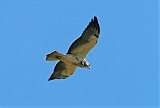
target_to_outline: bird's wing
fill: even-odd
[[[92,19],[88,26],[86,28],[83,32],[81,36],[72,43],[68,50],[67,54],[73,54],[82,58],[86,58],[85,57],[90,50],[96,45],[99,35],[100,31],[100,27],[98,23],[97,17],[94,16],[94,19]]]
[[[49,82],[49,80],[58,79],[64,79],[68,77],[73,74],[76,68],[76,65],[71,64],[62,62],[63,61],[59,61],[56,65],[53,72],[48,80]]]

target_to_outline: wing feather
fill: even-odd
[[[48,81],[56,79],[64,79],[68,77],[73,74],[76,68],[76,65],[71,64],[67,63],[67,64],[61,61],[59,61],[56,65],[53,72],[48,80]]]
[[[73,54],[82,58],[86,58],[85,57],[90,50],[96,45],[100,32],[100,27],[98,23],[97,17],[94,17],[86,28],[83,32],[81,36],[72,43],[68,50],[67,54]]]

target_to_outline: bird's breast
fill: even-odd
[[[80,63],[81,59],[80,61],[80,58],[79,58],[74,55],[70,54],[66,54],[66,60],[64,60],[68,63],[71,63],[76,65]]]

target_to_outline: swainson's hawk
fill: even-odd
[[[90,66],[89,62],[87,62],[85,58],[88,52],[96,45],[100,32],[100,27],[98,23],[97,17],[94,16],[94,17],[86,28],[83,32],[81,36],[72,43],[68,50],[67,54],[64,55],[56,51],[54,51],[49,54],[47,54],[45,59],[48,61],[59,60],[60,60],[56,65],[54,69],[52,74],[48,80],[59,79],[64,79],[68,77],[73,74],[77,66],[83,68],[90,68]]]

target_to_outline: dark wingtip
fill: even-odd
[[[100,28],[97,17],[95,16],[94,15],[94,20],[93,21],[95,26],[97,26],[98,31],[98,35],[100,32]]]
[[[51,77],[47,80],[50,81],[54,79],[55,78],[51,78]]]
[[[96,16],[94,16],[94,21],[98,22],[98,20]]]

